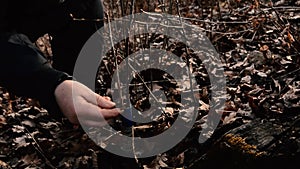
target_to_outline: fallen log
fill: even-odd
[[[255,119],[248,123],[230,130],[218,138],[216,135],[211,141],[212,143],[205,153],[201,155],[198,159],[194,159],[191,165],[186,168],[192,169],[211,169],[216,168],[229,169],[240,168],[238,169],[269,168],[292,168],[298,168],[300,163],[300,115],[293,115],[288,117],[282,117],[270,119]]]

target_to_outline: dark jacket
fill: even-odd
[[[66,72],[71,73],[75,63],[77,56],[85,42],[95,31],[95,23],[75,23],[71,16],[78,18],[98,19],[103,17],[102,7],[99,0],[7,0],[2,0],[0,4],[0,85],[5,87],[17,95],[30,97],[39,99],[43,106],[49,109],[55,109],[56,105],[54,94],[55,89],[63,80],[72,78]],[[57,65],[55,69],[50,65],[39,50],[31,44],[32,42],[45,33],[49,33],[54,36],[55,41],[53,42],[54,64]],[[96,23],[98,27],[103,24]]]
[[[28,37],[22,34],[14,34],[9,37],[8,41],[0,41],[0,85],[5,87],[15,94],[21,96],[25,96],[33,98],[37,98],[44,107],[53,112],[57,112],[57,106],[56,101],[54,95],[54,90],[63,80],[72,79],[69,75],[65,73],[52,68],[48,61],[43,57],[41,52],[36,48],[34,47]]]

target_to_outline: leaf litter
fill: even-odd
[[[135,6],[131,6],[132,1],[103,1],[107,10],[106,17],[112,19],[134,12],[146,11],[167,12],[171,14],[178,15],[203,29],[217,50],[223,62],[227,81],[226,102],[221,121],[216,132],[222,134],[237,126],[248,123],[257,118],[272,120],[282,116],[288,118],[299,113],[300,97],[299,58],[299,20],[300,16],[299,1],[290,2],[286,0],[274,1],[227,1],[223,0],[215,1],[170,1],[157,1],[141,3],[136,1]],[[124,58],[142,48],[153,48],[164,49],[182,58],[189,61],[191,71],[196,78],[198,86],[194,97],[200,98],[197,120],[192,130],[186,138],[174,148],[153,158],[133,160],[114,156],[102,149],[89,138],[80,127],[71,125],[64,117],[53,117],[44,109],[36,104],[32,106],[30,98],[17,97],[3,88],[0,89],[0,164],[2,168],[73,168],[118,168],[126,166],[128,168],[186,168],[196,162],[196,158],[208,152],[203,145],[197,143],[199,132],[206,127],[207,115],[211,96],[210,81],[202,60],[195,55],[187,46],[171,38],[161,35],[152,35],[146,34],[122,41],[108,55],[100,66],[97,83],[97,92],[103,95],[111,96],[110,86],[120,84],[111,84],[112,73],[116,70],[116,63],[120,64]],[[164,99],[153,99],[160,102],[156,111],[165,111],[155,121],[147,124],[135,124],[133,131],[121,119],[115,120],[114,126],[127,134],[142,137],[147,137],[160,134],[173,124],[177,117],[181,105],[179,97],[189,86],[189,77],[184,77],[186,88],[180,88],[172,78],[163,72],[153,70],[139,73],[131,82],[131,94],[130,103],[140,111],[148,110],[151,106],[151,93],[157,90],[162,93],[153,96],[165,95]],[[50,59],[52,55],[50,43],[44,41],[50,39],[49,35],[45,35],[36,43]],[[173,63],[165,59],[164,64],[175,65],[181,68],[186,66],[182,63]],[[191,102],[195,98],[184,98]],[[147,42],[142,45],[138,42]],[[296,149],[300,151],[299,144]],[[129,99],[124,97],[125,102]],[[160,76],[149,76],[155,74]],[[120,8],[123,4],[124,8]]]

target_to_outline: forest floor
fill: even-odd
[[[209,154],[214,154],[216,142],[224,142],[226,146],[233,149],[237,147],[255,159],[271,156],[294,159],[295,164],[299,166],[300,138],[299,114],[300,110],[300,51],[300,1],[280,0],[276,1],[240,0],[224,0],[204,2],[200,1],[183,0],[147,1],[123,1],[112,1],[104,0],[106,22],[130,14],[147,11],[160,13],[164,12],[178,16],[202,28],[204,32],[218,52],[222,61],[226,80],[226,101],[221,121],[216,130],[209,140],[203,144],[198,143],[199,133],[203,128],[209,111],[209,105],[211,96],[210,81],[202,61],[186,50],[186,46],[179,43],[165,43],[165,37],[160,35],[155,36],[149,35],[155,46],[149,46],[171,51],[180,57],[188,60],[192,65],[192,71],[199,85],[198,97],[202,101],[198,109],[199,115],[190,133],[177,146],[166,152],[150,158],[142,159],[131,159],[114,155],[104,150],[88,137],[82,128],[71,124],[63,117],[53,117],[42,107],[37,106],[34,100],[27,98],[15,96],[4,88],[0,88],[0,168],[104,168],[114,169],[125,168],[132,169],[137,168],[152,169],[201,168],[202,162],[209,158]],[[267,148],[250,144],[251,140],[243,137],[233,137],[229,132],[241,126],[266,124],[266,126],[272,126],[279,130],[289,127],[291,121],[293,121],[293,127],[286,130],[289,135],[283,139],[287,142],[269,142]],[[128,45],[122,42],[118,49],[109,53],[107,58],[99,70],[97,89],[98,93],[110,96],[111,73],[117,69],[115,63],[120,63],[123,58],[136,51],[136,40],[127,41]],[[171,117],[161,116],[158,120],[137,133],[143,136],[150,134],[158,134],[173,122],[178,112],[178,100],[174,99],[180,93],[175,84],[174,90],[165,91],[169,102],[167,112]],[[133,88],[131,102],[138,110],[145,110],[149,105],[147,87],[142,85],[139,89]],[[172,88],[172,82],[165,77],[155,82],[145,81],[158,88],[168,89]],[[239,162],[231,157],[223,157],[228,163],[232,163],[231,169]],[[122,126],[123,122],[114,124],[122,129],[127,130],[128,126]],[[149,72],[140,75],[146,79]],[[241,168],[252,168],[249,166],[237,166]],[[123,55],[119,61],[115,56]],[[44,52],[52,53],[44,48]],[[141,83],[138,80],[131,83]],[[218,163],[218,157],[213,163]],[[221,162],[218,166],[222,168]],[[128,46],[133,48],[128,50]]]

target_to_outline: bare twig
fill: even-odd
[[[113,41],[113,37],[112,32],[111,24],[110,22],[108,23],[109,29],[110,39],[112,47],[112,50],[113,58],[115,58],[115,62],[117,77],[117,84],[119,89],[121,89],[121,85],[119,73],[119,66],[117,60],[118,62],[118,60],[115,54],[115,49]],[[121,98],[121,102],[122,106],[124,104],[123,99],[123,97],[122,92],[119,92],[120,100]],[[110,17],[108,13],[108,18]]]

